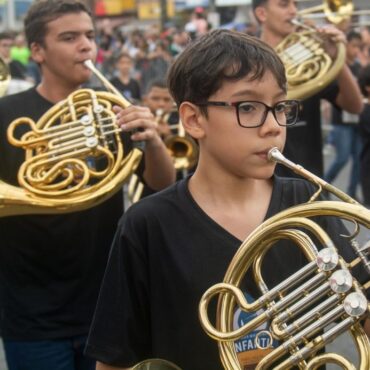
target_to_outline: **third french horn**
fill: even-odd
[[[295,32],[286,37],[281,43],[277,45],[276,50],[285,65],[288,88],[288,99],[305,99],[315,94],[324,88],[334,80],[344,65],[345,61],[345,45],[341,42],[336,42],[337,54],[335,59],[328,55],[323,46],[324,41],[318,34],[316,30],[303,24],[296,20],[291,22],[303,28],[303,30]]]

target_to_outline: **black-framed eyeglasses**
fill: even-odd
[[[250,128],[258,127],[264,124],[269,111],[271,111],[279,126],[290,126],[295,124],[297,120],[299,111],[300,103],[298,100],[284,100],[278,102],[272,107],[260,101],[248,101],[230,102],[210,101],[203,103],[196,103],[196,105],[201,106],[235,107],[238,123],[241,127]]]

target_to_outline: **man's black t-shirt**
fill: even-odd
[[[5,340],[37,340],[61,338],[73,335],[86,335],[88,330],[95,306],[110,247],[119,218],[123,211],[123,197],[121,191],[102,204],[89,210],[60,215],[33,215],[4,217],[0,218],[0,278],[1,334]],[[33,89],[0,99],[0,179],[11,185],[17,185],[17,172],[24,159],[24,151],[9,144],[6,135],[8,124],[18,117],[29,117],[36,121],[53,105],[46,100]]]
[[[223,370],[219,357],[217,343],[206,335],[201,326],[198,316],[198,307],[201,297],[211,286],[222,281],[229,264],[242,242],[209,217],[195,202],[188,189],[188,179],[184,179],[168,189],[146,198],[129,208],[121,220],[115,237],[90,333],[86,353],[106,364],[128,367],[148,358],[163,358],[171,361],[184,370]],[[272,248],[265,259],[262,272],[268,286],[272,287],[307,263],[299,248],[284,242],[282,246]],[[266,219],[287,207],[306,202],[315,191],[310,184],[300,179],[286,179],[275,177],[272,197]],[[352,255],[349,248],[343,253],[343,239],[338,238],[342,225],[332,218],[327,218],[320,223],[332,237],[344,256]],[[246,279],[245,291],[257,298],[256,290],[252,280]]]
[[[360,116],[360,120],[359,124],[361,136],[363,144],[361,155],[361,179],[362,189],[365,203],[369,208],[370,204],[370,105],[368,102]]]
[[[132,79],[130,79],[128,83],[124,84],[117,76],[110,81],[112,84],[114,86],[120,91],[123,96],[131,101],[136,102],[140,102],[141,98],[141,93],[139,84],[136,80]]]
[[[338,89],[337,84],[333,83],[320,92],[309,98],[302,101],[299,119],[296,124],[287,128],[287,137],[284,154],[290,160],[302,166],[307,170],[322,178],[323,174],[322,134],[320,100],[325,99],[335,105],[335,99],[338,93]],[[282,176],[292,176],[292,172],[285,167],[277,165],[277,173]]]

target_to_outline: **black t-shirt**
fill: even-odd
[[[332,109],[332,116],[331,118],[332,124],[337,125],[357,125],[359,121],[359,116],[355,114],[351,114],[339,108],[340,107],[333,106]],[[356,62],[351,65],[349,65],[349,67],[353,75],[357,80],[361,72],[362,67],[360,63],[356,61]]]
[[[334,104],[338,93],[338,89],[337,84],[333,83],[318,93],[311,97],[302,101],[302,104],[299,119],[296,124],[287,128],[287,137],[284,154],[288,159],[302,166],[307,170],[322,178],[323,174],[322,136],[321,119],[320,100],[325,99]],[[277,165],[277,174],[289,177],[294,176],[290,170],[283,166]]]
[[[229,264],[241,242],[213,220],[196,204],[188,189],[188,179],[184,179],[168,189],[146,198],[129,208],[121,220],[114,241],[87,344],[86,353],[104,363],[117,366],[127,367],[149,358],[161,358],[171,361],[184,370],[223,370],[220,362],[217,343],[206,335],[201,326],[198,316],[198,307],[201,297],[211,286],[222,281]],[[262,274],[270,288],[307,263],[299,249],[284,242],[282,246],[272,248],[265,260]],[[308,201],[313,192],[312,185],[300,179],[285,179],[276,177],[271,201],[265,218],[267,218],[290,206]],[[337,242],[339,223],[332,218],[320,222]],[[245,290],[256,298],[256,290],[250,279],[246,279]],[[336,244],[343,249],[343,239]],[[348,248],[344,255],[353,255]]]
[[[123,211],[123,197],[121,191],[102,204],[86,211],[57,215],[33,215],[4,217],[0,218],[0,282],[1,334],[5,340],[40,340],[87,334],[95,306],[110,247],[119,218]],[[0,180],[16,186],[18,168],[24,160],[24,151],[9,144],[6,135],[7,126],[17,117],[29,117],[36,121],[53,105],[41,96],[33,88],[25,92],[5,97],[0,100]]]
[[[115,77],[110,81],[114,87],[115,86],[121,93],[121,94],[131,101],[138,102],[141,100],[141,94],[140,87],[137,81],[133,79],[129,79],[129,83],[125,84],[117,77]]]

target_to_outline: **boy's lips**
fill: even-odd
[[[255,156],[256,155],[265,159],[268,159],[268,154],[270,150],[274,147],[275,147],[277,146],[272,146],[266,149],[260,150],[262,151],[255,152]]]

